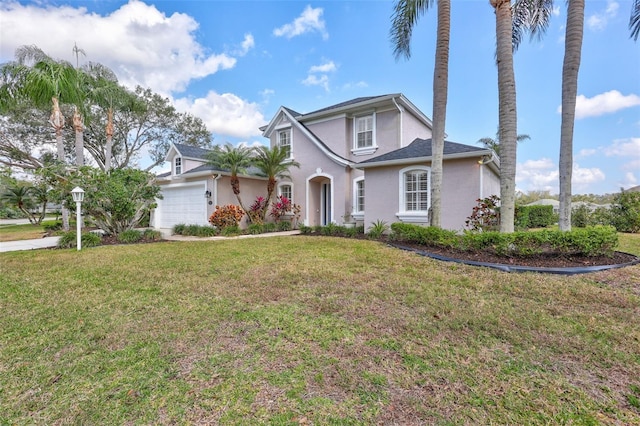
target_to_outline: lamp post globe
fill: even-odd
[[[81,221],[82,223],[81,214],[81,204],[84,198],[84,190],[79,187],[75,187],[71,192],[73,199],[76,203],[76,223],[77,245],[77,250],[80,251],[81,249]]]

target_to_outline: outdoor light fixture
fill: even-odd
[[[212,196],[212,192],[208,190],[206,190],[205,193],[205,198],[210,198]]]
[[[81,224],[82,220],[81,215],[81,204],[84,198],[84,190],[79,187],[76,187],[71,191],[73,199],[76,203],[76,218],[77,246],[77,250],[80,251],[81,249]]]

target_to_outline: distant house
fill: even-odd
[[[290,169],[291,179],[278,181],[277,195],[284,195],[302,207],[302,220],[307,226],[323,225],[354,220],[367,226],[378,220],[428,224],[431,205],[431,121],[401,93],[354,99],[304,114],[283,106],[261,130],[271,146],[286,147],[291,158],[302,166]],[[228,173],[203,165],[206,151],[175,144],[169,151],[167,159],[172,165],[172,172],[158,177],[164,199],[159,201],[154,217],[154,226],[161,228],[177,223],[202,223],[216,204],[235,203],[228,180]],[[442,201],[442,227],[452,229],[462,229],[477,200],[499,192],[499,160],[491,149],[446,141],[444,149]],[[242,176],[241,184],[243,200],[249,205],[257,195],[265,195],[264,183],[258,176]],[[205,199],[206,190],[212,194]]]

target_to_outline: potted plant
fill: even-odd
[[[343,218],[343,225],[347,228],[354,228],[356,224],[355,220],[352,218],[351,214],[347,212],[342,216]]]

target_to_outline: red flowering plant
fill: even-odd
[[[232,205],[226,205],[224,206],[216,206],[216,209],[209,219],[209,222],[219,230],[232,226],[238,226],[245,213],[240,206]]]
[[[267,201],[263,196],[258,196],[247,212],[251,223],[262,224],[264,215],[263,213],[267,205]]]
[[[284,216],[290,216],[296,223],[300,216],[301,210],[300,206],[291,202],[287,197],[283,196],[279,196],[273,204],[271,210],[270,215],[274,218],[275,222],[279,222]],[[293,222],[292,225],[296,225]]]

